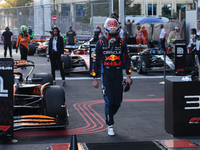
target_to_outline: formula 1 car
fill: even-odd
[[[44,41],[37,42],[37,46],[38,45],[36,49],[36,53],[41,56],[46,56],[48,52],[48,47],[50,38],[46,38],[46,40]]]
[[[164,71],[164,63],[165,63],[166,66],[166,71],[175,71],[175,64],[174,66],[175,59],[173,51],[166,55],[166,59],[165,62],[164,61],[164,55],[163,51],[158,48],[149,48],[144,50],[143,51],[138,53],[138,54],[131,57],[132,69],[136,71],[140,74],[146,74],[151,71]],[[190,55],[186,55],[186,71],[192,71],[192,62],[191,57]]]
[[[31,81],[28,79],[34,68],[34,64],[32,61],[20,60],[14,60],[14,67],[15,69],[23,67],[32,67],[30,72],[24,80],[23,78],[23,74],[19,72],[14,72],[15,79],[14,90],[14,100],[13,98],[14,104],[14,130],[17,130],[29,128],[45,128],[64,127],[68,126],[67,105],[65,101],[65,93],[62,87],[57,85],[52,85],[53,81],[52,75],[45,73],[37,73],[33,74]]]
[[[73,72],[85,72],[89,73],[90,71],[90,49],[89,51],[90,45],[91,40],[79,46],[78,49],[77,49],[70,51],[69,52],[69,47],[70,46],[66,45],[64,51],[64,55],[63,59],[64,67],[65,74],[69,74]],[[73,46],[73,48],[78,48],[75,46]]]

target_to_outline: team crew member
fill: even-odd
[[[76,43],[77,38],[76,37],[76,33],[77,32],[73,31],[73,29],[71,25],[70,28],[68,29],[70,29],[66,34],[66,39],[67,37],[66,44],[71,45],[75,45]]]
[[[27,60],[27,57],[29,48],[28,43],[30,40],[30,38],[28,34],[27,33],[27,27],[24,25],[22,25],[20,31],[21,29],[21,34],[18,35],[17,40],[16,47],[20,46],[21,61],[22,60]],[[24,68],[26,69],[25,66]]]
[[[97,25],[95,30],[94,33],[94,37],[93,41],[98,41],[99,39],[99,35],[101,32],[101,27],[98,25]]]
[[[28,33],[30,37],[30,40],[32,40],[34,36],[34,33],[31,26],[29,26],[28,29]]]
[[[196,45],[196,29],[194,28],[193,27],[190,31],[191,34],[190,41],[189,45],[187,47],[188,49],[193,50]]]
[[[137,26],[137,30],[139,31],[136,31],[135,36],[137,45],[140,45],[142,42],[142,33],[140,29],[140,26]],[[138,48],[138,52],[142,51],[143,50]]]
[[[176,31],[171,31],[169,34],[167,41],[168,45],[171,41],[172,42],[176,40],[181,40],[180,32],[178,27],[176,25],[175,30]]]
[[[47,57],[48,57],[47,59],[48,63],[50,58],[51,64],[51,71],[53,78],[53,82],[54,86],[56,84],[55,77],[55,73],[56,61],[60,70],[60,72],[62,79],[62,86],[65,86],[65,79],[64,70],[62,66],[63,57],[64,49],[64,44],[63,39],[60,35],[60,32],[58,28],[56,27],[54,27],[53,30],[53,37],[50,38],[49,45],[49,49]]]
[[[145,45],[147,45],[148,41],[148,35],[147,30],[146,30],[144,25],[141,26],[142,38],[142,43]]]
[[[11,56],[12,58],[12,49],[11,45],[12,47],[12,43],[11,39],[13,35],[14,34],[10,31],[9,27],[5,27],[7,28],[5,30],[7,31],[3,32],[2,36],[3,36],[4,50],[4,57],[6,57],[7,53],[7,47],[9,47],[10,58]]]
[[[126,40],[126,44],[128,42],[129,38],[129,32],[127,31],[127,27],[125,26],[123,26],[123,31],[124,29],[123,36],[123,40]]]
[[[192,50],[191,55],[192,53],[194,64],[195,62],[195,56],[194,58],[195,53],[195,51],[198,56],[200,61],[200,32],[198,32],[196,36],[197,38],[196,43],[196,47]]]
[[[131,77],[131,71],[132,73],[130,62],[130,55],[127,49],[126,41],[123,41],[125,40],[119,38],[119,24],[116,19],[112,18],[110,18],[106,20],[104,27],[106,36],[97,42],[93,60],[93,69],[92,73],[94,78],[93,81],[93,86],[98,89],[99,85],[98,81],[96,78],[100,72],[101,69],[101,83],[102,91],[105,102],[105,109],[106,123],[108,126],[108,135],[112,136],[115,135],[113,128],[114,120],[114,116],[117,112],[120,106],[122,101],[123,91],[122,80],[123,82],[123,64],[125,67],[127,75],[127,79],[126,80],[127,84],[131,85],[132,81],[130,75]]]
[[[53,33],[53,28],[55,27],[51,27],[51,31],[46,30],[42,29],[44,32],[47,32],[51,34],[52,37]]]
[[[165,32],[164,26],[162,23],[160,26],[161,32],[159,38],[160,38],[161,48],[163,51],[166,51],[165,44],[165,39],[167,35],[166,30]]]

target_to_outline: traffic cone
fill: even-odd
[[[77,139],[76,140],[76,135],[71,135],[71,141],[70,146],[70,150],[78,150]]]

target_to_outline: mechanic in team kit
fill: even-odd
[[[142,33],[140,29],[140,26],[137,26],[137,31],[135,32],[135,36],[137,45],[141,45],[142,41]],[[138,48],[137,52],[143,51],[142,50],[142,49]]]
[[[99,35],[101,32],[101,27],[98,25],[97,25],[95,30],[94,31],[94,36],[93,41],[95,42],[99,40]]]
[[[30,37],[30,40],[32,40],[34,36],[34,33],[31,26],[29,26],[28,29],[28,33]]]
[[[21,34],[18,35],[17,40],[16,47],[20,46],[18,47],[20,47],[21,60],[27,60],[28,51],[29,49],[28,42],[30,41],[30,37],[28,33],[27,32],[27,27],[24,25],[22,25],[20,29],[21,30]],[[26,67],[22,67],[24,68],[20,68],[22,69],[26,69]]]
[[[53,35],[50,39],[49,44],[49,49],[47,57],[48,57],[47,59],[48,63],[50,60],[51,64],[51,71],[53,78],[53,84],[56,85],[55,76],[56,63],[57,63],[60,70],[60,72],[62,79],[62,86],[65,86],[66,82],[65,84],[65,77],[64,70],[62,66],[63,57],[64,49],[64,44],[62,36],[60,34],[60,30],[56,27],[54,27],[53,30]]]
[[[4,49],[4,57],[6,57],[7,53],[7,46],[9,49],[10,57],[12,57],[12,40],[11,42],[13,34],[10,30],[9,27],[6,27],[5,30],[7,31],[3,32],[2,37],[3,37]]]
[[[114,116],[117,112],[121,104],[123,95],[123,84],[122,86],[123,78],[123,65],[125,66],[126,74],[127,74],[126,83],[127,84],[131,85],[132,84],[131,75],[132,70],[131,69],[130,59],[130,55],[127,49],[126,41],[123,41],[125,40],[119,38],[119,34],[120,30],[119,28],[119,24],[117,20],[113,18],[108,18],[105,23],[104,26],[104,30],[106,35],[102,37],[102,40],[99,40],[96,45],[96,48],[93,59],[93,67],[92,74],[94,78],[93,81],[93,86],[96,88],[100,87],[97,78],[101,71],[101,86],[103,95],[105,102],[105,109],[106,123],[108,126],[108,135],[112,136],[115,135],[113,128],[114,120]]]
[[[66,39],[67,37],[66,44],[71,45],[75,45],[76,44],[77,36],[76,38],[76,33],[77,32],[73,31],[73,29],[71,25],[70,28],[68,29],[70,29],[66,34]]]
[[[177,26],[173,29],[176,31],[171,31],[169,34],[167,41],[168,45],[171,41],[172,42],[176,40],[181,40],[181,37],[180,32],[178,27]]]
[[[143,25],[141,26],[142,38],[142,43],[145,45],[149,44],[148,43],[148,34],[146,28],[145,30],[145,25]]]

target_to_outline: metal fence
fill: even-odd
[[[69,3],[65,3],[49,4],[39,5],[35,4],[32,6],[27,6],[11,8],[6,8],[0,9],[0,32],[3,32],[8,25],[14,34],[19,34],[21,25],[32,26],[35,35],[49,35],[49,33],[43,30],[50,31],[53,26],[60,28],[61,34],[66,34],[66,33],[71,25],[78,35],[85,35],[89,36],[93,35],[93,31],[96,25],[100,25],[103,29],[103,25],[107,17],[111,16],[111,4],[110,0],[106,0],[102,1],[88,1],[76,3],[77,2]],[[57,15],[57,21],[52,21],[52,16]]]

